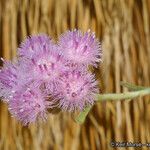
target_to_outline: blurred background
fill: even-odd
[[[120,81],[130,82],[139,85],[150,86],[150,4],[150,0],[0,0],[0,55],[6,59],[11,59],[15,57],[17,48],[22,40],[26,38],[27,36],[39,33],[46,33],[57,40],[57,37],[66,30],[76,28],[86,32],[89,29],[96,33],[97,38],[102,42],[103,52],[103,63],[99,65],[99,68],[94,70],[98,79],[101,93],[114,92],[118,93],[119,92],[127,91],[127,89],[120,87]],[[65,112],[54,115],[50,114],[47,122],[39,125],[34,124],[29,127],[24,127],[13,118],[9,114],[7,105],[1,102],[0,105],[0,150],[106,150],[117,149],[110,146],[110,141],[125,141],[147,143],[145,142],[150,142],[150,96],[129,101],[106,102],[98,103],[94,107],[83,125],[79,125],[74,122],[71,115]],[[131,150],[137,149],[132,146]],[[140,149],[147,149],[145,146]]]

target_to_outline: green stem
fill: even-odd
[[[150,94],[150,88],[146,88],[146,89],[135,91],[122,93],[114,94],[115,93],[111,94],[97,94],[96,97],[97,101],[113,100],[130,99],[140,96],[142,96]]]
[[[96,97],[96,101],[98,102],[110,100],[118,100],[131,99],[135,98],[139,96],[142,96],[150,94],[150,88],[146,88],[144,89],[143,89],[137,91],[129,92],[114,94],[116,93],[106,94],[97,94]],[[81,124],[82,123],[85,121],[86,117],[91,109],[92,107],[93,106],[89,106],[85,108],[84,111],[83,111],[79,114],[75,120],[76,120],[76,122]]]

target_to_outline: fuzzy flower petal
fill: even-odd
[[[58,45],[60,46],[63,53],[67,60],[68,60],[72,63],[75,63],[80,65],[82,64],[88,66],[86,65],[90,65],[97,66],[97,62],[101,61],[101,54],[102,56],[101,46],[99,42],[95,37],[95,34],[89,31],[84,34],[79,30],[75,30],[71,31],[68,31],[61,35],[59,39]]]
[[[40,86],[40,85],[33,83],[27,88],[23,91],[20,91],[16,92],[12,98],[12,99],[9,104],[9,109],[12,115],[22,122],[25,125],[27,125],[38,120],[45,120],[47,117],[47,109],[50,108],[51,103],[47,100],[46,99],[46,95],[41,91]]]
[[[61,109],[62,107],[62,110],[71,111],[79,110],[82,111],[85,107],[87,105],[93,105],[95,98],[94,100],[94,96],[97,92],[98,93],[97,83],[95,80],[95,76],[90,73],[86,72],[82,72],[82,71],[78,69],[79,70],[75,69],[77,70],[72,70],[64,72],[60,78],[59,81],[59,85],[56,93],[57,97],[59,100],[58,104]]]

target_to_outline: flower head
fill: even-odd
[[[56,93],[57,97],[59,100],[58,104],[60,108],[61,108],[64,110],[73,111],[78,110],[82,110],[84,109],[86,105],[92,105],[94,102],[94,96],[97,92],[98,93],[97,83],[95,80],[94,75],[91,75],[93,74],[87,72],[83,72],[79,69],[75,69],[77,70],[72,70],[64,72],[60,78],[59,81],[59,86]]]
[[[40,85],[34,82],[35,83],[30,84],[28,87],[23,90],[18,91],[14,94],[9,103],[9,109],[12,115],[22,122],[25,126],[26,125],[33,122],[37,121],[38,119],[45,120],[47,117],[47,109],[50,108],[51,103],[46,99],[46,96],[44,92],[40,89]]]
[[[90,65],[97,66],[97,61],[98,63],[101,59],[101,49],[99,41],[95,38],[95,34],[89,31],[84,34],[79,30],[75,30],[71,31],[68,31],[60,36],[59,41],[58,43],[64,55],[69,62],[70,63],[75,63],[79,65],[83,64],[84,65]]]
[[[30,79],[28,75],[28,74],[25,73],[23,69],[20,69],[20,67],[18,63],[16,62],[12,63],[4,60],[2,59],[4,63],[4,65],[2,69],[0,71],[0,97],[3,97],[3,100],[7,102],[9,101],[9,100],[15,92],[16,91],[22,87],[23,86],[30,81]]]
[[[42,51],[47,50],[47,49],[49,46],[49,44],[52,44],[53,46],[53,42],[47,35],[43,34],[38,34],[40,35],[35,35],[31,36],[26,39],[25,40],[25,41],[21,43],[20,47],[18,49],[18,56],[22,58],[20,59],[25,58],[29,58],[31,59],[33,55],[37,53],[38,52]]]
[[[30,62],[31,62],[32,66],[32,70],[34,77],[39,79],[49,81],[53,81],[57,78],[58,78],[59,75],[64,68],[64,62],[63,58],[61,54],[57,49],[58,48],[50,45],[49,44],[49,49],[46,51],[42,51],[38,52],[34,55],[33,56]]]
[[[11,64],[8,64],[6,68],[6,63],[5,65],[5,69],[4,67],[1,71],[0,69],[0,97],[3,97],[4,99],[4,101],[8,101],[8,97],[12,94],[11,93],[13,86],[15,86],[16,76],[16,68],[14,67],[11,68],[11,66],[10,68]]]
[[[44,81],[49,89],[53,89],[55,82],[57,82],[57,79],[62,71],[65,69],[65,61],[63,57],[61,52],[59,50],[58,46],[52,43],[48,37],[44,35],[39,35],[37,36],[32,36],[25,41],[19,49],[19,54],[20,64],[22,64],[22,66],[28,73],[32,75],[33,79]],[[27,49],[26,51],[24,50]]]
[[[69,31],[63,34],[59,39],[58,45],[54,44],[52,40],[46,35],[42,34],[35,36],[31,36],[24,41],[18,49],[18,60],[15,62],[8,62],[4,61],[4,65],[0,72],[0,97],[4,98],[8,103],[11,114],[19,120],[25,125],[29,124],[36,121],[40,119],[45,120],[47,116],[47,110],[52,109],[60,109],[68,111],[73,111],[78,110],[82,111],[87,105],[94,105],[95,96],[98,92],[97,82],[94,75],[90,73],[87,67],[90,65],[97,66],[97,62],[101,61],[101,49],[100,44],[96,38],[94,34],[89,31],[83,34],[80,30],[72,30],[74,31]]]

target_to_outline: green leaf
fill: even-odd
[[[89,111],[91,110],[92,106],[87,106],[83,111],[79,113],[79,114],[75,119],[76,122],[80,124],[84,123],[85,120],[87,115],[88,115]]]
[[[126,82],[121,82],[120,85],[127,88],[132,91],[136,91],[146,89],[148,87],[139,86]]]

